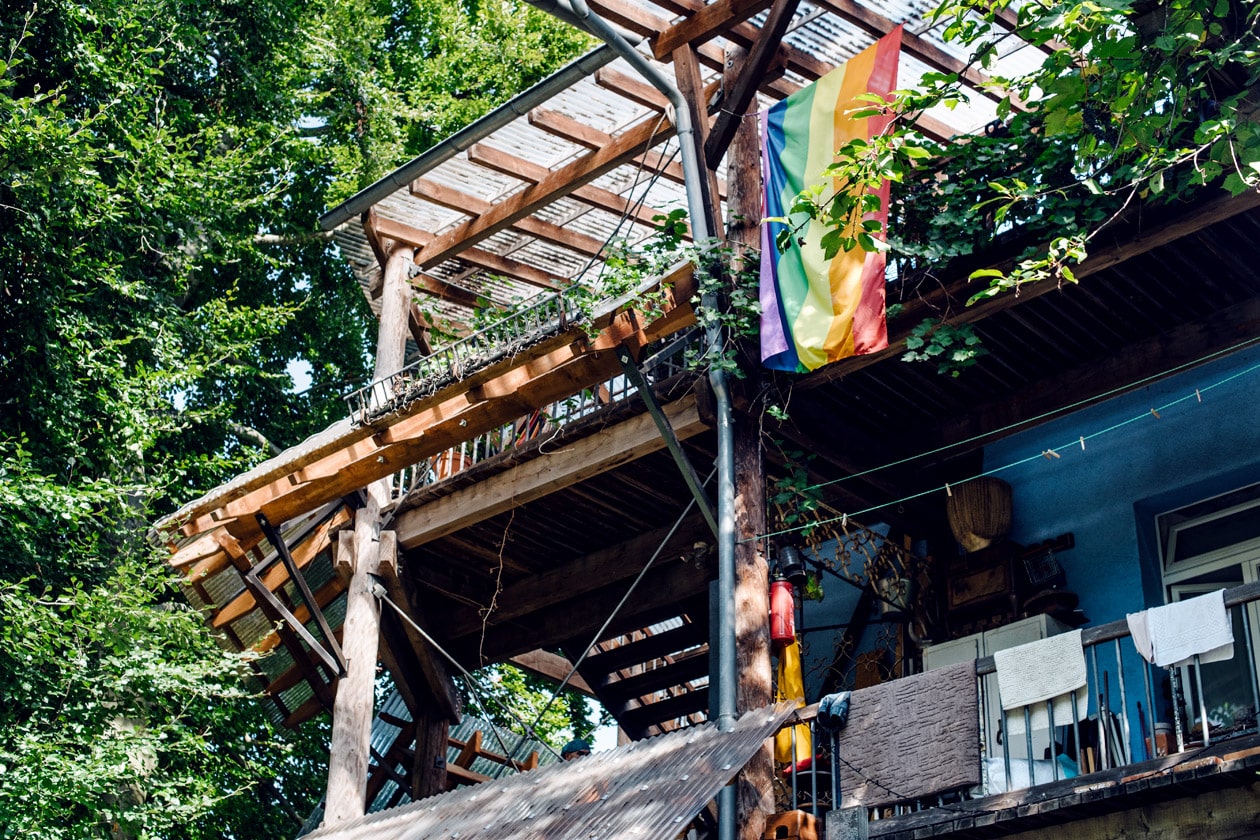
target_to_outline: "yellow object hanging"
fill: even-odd
[[[795,700],[798,708],[806,706],[800,648],[799,642],[793,641],[782,649],[779,656],[776,677],[776,700]],[[780,763],[798,762],[813,755],[809,724],[798,724],[779,731],[775,737],[775,760]],[[795,731],[795,755],[793,751],[793,731]]]

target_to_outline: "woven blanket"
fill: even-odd
[[[959,788],[974,786],[980,782],[978,691],[973,660],[852,692],[849,722],[839,735],[842,807],[873,806],[928,796]]]
[[[1015,712],[1007,717],[1006,734],[1012,737],[1025,733],[1025,721],[1022,707],[1029,706],[1029,720],[1033,730],[1049,729],[1049,715],[1045,701],[1052,701],[1055,724],[1059,726],[1072,724],[1072,701],[1075,697],[1078,718],[1083,720],[1088,710],[1086,663],[1079,629],[1069,632],[993,653],[1002,709]]]
[[[1223,589],[1193,598],[1150,609],[1142,613],[1128,614],[1127,621],[1136,649],[1146,660],[1161,667],[1189,664],[1196,654],[1200,656],[1200,662],[1204,664],[1232,659],[1234,638],[1232,622],[1224,604]]]

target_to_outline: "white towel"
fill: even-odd
[[[1138,653],[1148,662],[1153,662],[1154,658],[1149,628],[1148,611],[1144,611],[1137,613],[1130,613],[1125,616],[1133,643]]]
[[[1072,724],[1072,702],[1075,698],[1078,719],[1084,719],[1088,709],[1088,696],[1086,682],[1086,665],[1080,629],[1069,632],[994,653],[999,693],[1003,710],[1017,710],[1007,718],[1006,736],[1022,735],[1025,730],[1022,706],[1030,706],[1030,722],[1033,730],[1050,728],[1046,701],[1052,701],[1056,727]]]
[[[1197,654],[1203,664],[1231,659],[1233,655],[1233,628],[1231,619],[1225,607],[1222,590],[1148,610],[1146,621],[1150,639],[1151,656],[1148,660],[1161,667],[1177,666],[1191,663]]]

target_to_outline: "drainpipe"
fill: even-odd
[[[731,731],[735,724],[736,655],[734,634],[735,620],[735,597],[734,463],[731,401],[725,371],[711,367],[709,379],[715,398],[718,445],[718,625],[720,629],[715,717],[720,731]],[[704,242],[713,238],[700,184],[707,175],[697,152],[690,110],[681,92],[672,81],[626,40],[618,30],[590,10],[585,0],[527,0],[532,4],[600,38],[669,99],[674,109],[676,131],[680,144],[690,222],[695,242]],[[728,784],[719,795],[719,840],[735,840],[735,788]],[[713,324],[706,329],[709,356],[715,356],[721,351],[724,337],[721,325]],[[714,311],[718,304],[716,291],[703,293],[701,305]]]

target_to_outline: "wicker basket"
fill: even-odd
[[[1009,531],[1011,523],[1012,507],[1012,493],[1010,485],[1001,479],[990,477],[981,477],[955,487],[947,498],[947,516],[955,539],[970,553],[986,547]]]

